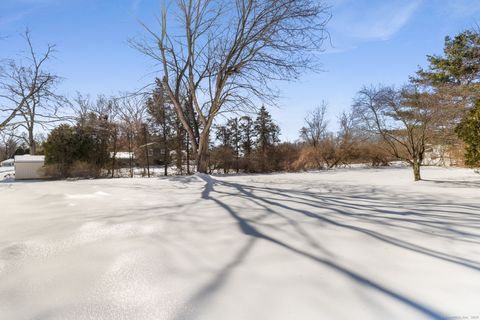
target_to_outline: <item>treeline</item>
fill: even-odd
[[[349,166],[355,163],[364,163],[374,166],[388,165],[395,158],[385,151],[384,142],[372,135],[367,135],[358,128],[353,115],[345,113],[339,117],[339,131],[335,133],[328,130],[328,122],[326,118],[326,103],[313,111],[305,118],[305,125],[300,131],[300,139],[296,142],[279,142],[280,129],[272,119],[265,107],[261,107],[255,119],[248,116],[229,119],[226,124],[215,127],[215,141],[211,146],[209,172],[237,173],[244,172],[298,171],[328,169],[340,166]]]
[[[212,173],[294,171],[331,168],[365,162],[373,166],[386,165],[393,161],[400,160],[411,165],[415,180],[421,180],[421,166],[434,149],[450,160],[444,164],[462,164],[464,153],[464,163],[469,166],[480,166],[480,33],[476,30],[467,30],[452,38],[446,37],[443,55],[427,56],[428,65],[411,76],[407,84],[401,87],[378,85],[365,86],[359,90],[350,109],[338,116],[338,132],[331,132],[326,117],[327,107],[326,102],[308,114],[296,142],[280,142],[280,129],[265,107],[253,104],[253,100],[243,100],[245,92],[229,91],[224,95],[209,97],[203,89],[202,100],[191,90],[200,90],[186,79],[184,74],[175,74],[178,81],[175,91],[165,78],[156,80],[153,89],[143,93],[123,94],[117,97],[99,97],[94,101],[80,95],[71,101],[57,94],[54,90],[59,77],[45,70],[44,62],[48,60],[54,47],[49,46],[43,54],[36,54],[27,31],[26,38],[32,57],[17,62],[11,61],[2,68],[0,100],[12,102],[1,109],[0,134],[0,156],[4,159],[23,153],[46,154],[47,174],[54,177],[107,177],[161,174],[189,174],[198,171]],[[239,114],[220,123],[218,114]],[[241,73],[240,68],[233,73],[224,70],[226,79]],[[21,61],[32,61],[31,65],[23,65]],[[47,137],[37,132],[49,133]]]
[[[192,170],[191,148],[177,117],[168,104],[160,99],[155,89],[151,95],[133,95],[127,94],[119,98],[99,97],[94,101],[79,95],[74,104],[76,114],[72,119],[73,124],[63,124],[52,130],[43,146],[46,157],[47,175],[55,177],[95,177],[106,176],[110,177],[127,176],[133,177],[137,174],[149,177],[162,166],[164,176],[170,173],[173,165],[175,174],[190,174]]]
[[[388,165],[391,161],[398,160],[408,163],[412,168],[415,181],[421,179],[421,166],[429,161],[435,160],[437,164],[480,166],[480,34],[478,30],[467,30],[451,38],[445,37],[444,54],[427,56],[428,64],[426,68],[421,68],[409,78],[408,83],[401,87],[378,85],[365,86],[358,92],[350,109],[339,117],[339,132],[329,132],[325,117],[326,105],[316,108],[305,120],[305,126],[301,129],[299,143],[277,143],[278,127],[271,125],[271,138],[258,129],[258,121],[266,111],[263,107],[254,123],[253,130],[245,129],[251,127],[252,120],[247,117],[230,119],[227,124],[216,128],[216,145],[211,149],[209,166],[210,172],[217,170],[228,172],[234,171],[261,172],[284,170],[292,171],[329,168],[357,163],[368,163],[372,165]],[[254,132],[254,139],[245,144],[254,146],[253,150],[243,147],[248,131]]]

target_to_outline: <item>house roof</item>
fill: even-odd
[[[41,155],[18,155],[16,156],[15,157],[15,163],[36,163],[41,162],[43,163],[45,159],[45,156]]]

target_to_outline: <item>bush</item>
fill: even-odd
[[[44,145],[46,169],[46,175],[54,178],[77,177],[100,177],[101,169],[106,163],[108,159],[107,144],[101,139],[99,139],[100,135],[91,127],[87,128],[78,126],[74,127],[66,124],[63,124],[53,130],[49,135]]]
[[[101,169],[98,167],[90,163],[83,161],[75,161],[72,165],[70,169],[70,176],[75,177],[94,178],[99,177],[101,173]]]
[[[46,174],[49,176],[54,178],[67,177],[69,172],[70,167],[73,163],[78,153],[78,138],[76,134],[75,128],[65,124],[63,124],[51,131],[44,145],[45,154]]]

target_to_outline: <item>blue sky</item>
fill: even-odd
[[[333,16],[328,26],[332,42],[325,44],[325,51],[320,57],[325,72],[319,73],[306,73],[299,82],[278,84],[282,94],[278,108],[270,110],[282,129],[282,139],[292,141],[296,139],[306,113],[324,100],[328,102],[332,129],[336,128],[336,116],[343,110],[348,109],[355,94],[363,84],[388,84],[403,85],[420,65],[425,65],[427,54],[441,53],[445,35],[453,35],[480,22],[480,0],[330,0]],[[151,81],[155,75],[155,63],[128,46],[127,39],[143,34],[138,20],[153,25],[160,6],[161,0],[0,0],[0,58],[13,57],[25,48],[19,35],[27,26],[31,29],[35,46],[40,48],[47,43],[57,43],[57,54],[49,66],[64,79],[59,89],[72,97],[76,91],[92,95],[103,93],[109,95],[136,89]]]

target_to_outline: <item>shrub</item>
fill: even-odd
[[[74,127],[64,124],[52,130],[47,139],[44,145],[45,154],[46,172],[47,176],[54,178],[77,177],[97,177],[101,174],[101,169],[106,163],[108,159],[107,144],[102,140],[97,137],[101,136],[91,127],[87,128],[78,126]]]

